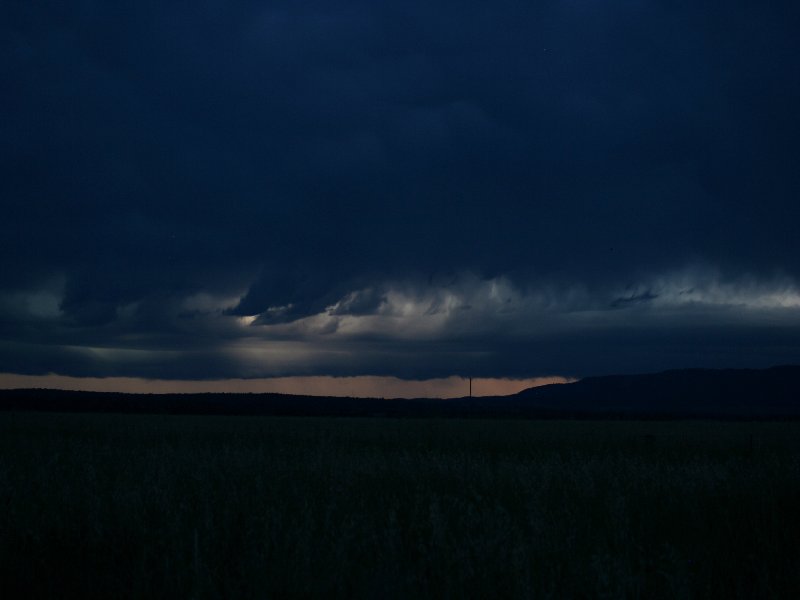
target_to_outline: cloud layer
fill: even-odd
[[[797,282],[800,278],[799,202],[800,46],[794,25],[800,16],[796,3],[580,1],[465,3],[435,2],[205,2],[6,2],[0,9],[0,74],[4,82],[0,136],[0,371],[192,379],[294,375],[396,375],[402,377],[581,375],[683,366],[757,366],[800,361]]]
[[[715,271],[691,269],[650,278],[628,286],[520,286],[507,277],[481,278],[465,272],[440,283],[413,280],[373,282],[369,288],[346,291],[315,313],[298,317],[291,302],[250,315],[238,315],[242,298],[197,294],[153,303],[150,299],[120,306],[110,322],[87,324],[66,313],[55,289],[0,295],[0,308],[15,317],[4,324],[0,356],[7,372],[177,379],[207,379],[326,375],[342,376],[375,375],[419,379],[464,376],[521,378],[557,374],[572,376],[696,366],[714,367],[763,366],[800,360],[800,288],[789,278],[760,281],[752,279],[726,280]]]

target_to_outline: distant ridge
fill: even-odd
[[[516,401],[530,409],[557,410],[588,413],[603,412],[619,414],[703,416],[780,416],[800,415],[800,366],[786,365],[761,370],[751,369],[730,369],[722,370],[700,369],[671,370],[653,374],[589,377],[571,384],[545,386],[523,390],[514,397]]]
[[[99,412],[169,414],[321,416],[449,417],[554,418],[710,418],[743,419],[800,418],[800,366],[780,366],[767,369],[706,370],[700,369],[675,370],[652,374],[591,377],[569,384],[556,384],[530,388],[511,396],[449,399],[403,399],[351,398],[272,394],[132,394],[35,389],[0,390],[0,411]]]

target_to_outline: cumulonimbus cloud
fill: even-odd
[[[763,3],[745,10],[727,4],[627,2],[466,2],[453,5],[417,1],[266,4],[244,0],[190,3],[122,1],[114,3],[15,2],[0,5],[0,73],[7,89],[0,101],[0,279],[0,367],[21,373],[199,378],[368,374],[421,378],[471,373],[489,376],[581,375],[685,366],[758,366],[798,360],[797,293],[800,269],[798,137],[800,133],[800,46],[796,2]]]

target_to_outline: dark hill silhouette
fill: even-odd
[[[178,414],[325,416],[452,417],[585,418],[800,418],[800,366],[783,366],[762,370],[710,370],[694,369],[667,371],[655,374],[590,377],[574,383],[543,386],[528,389],[511,396],[449,399],[406,399],[350,398],[271,394],[127,394],[36,389],[0,390],[0,411],[99,412]]]
[[[667,371],[655,374],[590,377],[571,384],[545,386],[524,390],[514,397],[516,403],[529,409],[570,411],[578,413],[604,412],[618,414],[703,416],[708,415],[745,416],[800,415],[800,366],[780,366],[762,370],[748,369],[724,370],[692,369]]]

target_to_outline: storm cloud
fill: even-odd
[[[800,169],[800,77],[800,11],[794,3],[625,1],[465,2],[115,2],[5,2],[0,9],[0,209],[0,373],[193,379],[305,375],[389,375],[416,379],[473,374],[488,377],[578,376],[692,366],[761,366],[800,361]]]

